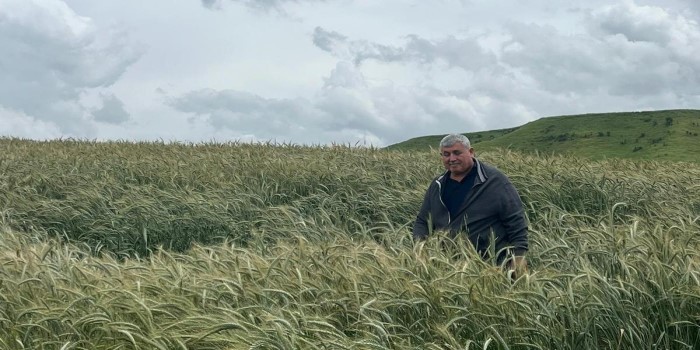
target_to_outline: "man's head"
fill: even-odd
[[[446,170],[450,171],[452,177],[461,177],[467,174],[471,169],[474,163],[473,158],[474,153],[473,148],[471,148],[469,139],[465,136],[460,134],[451,134],[444,137],[440,142],[440,151],[442,160]]]

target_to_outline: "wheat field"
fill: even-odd
[[[483,261],[465,242],[450,242],[438,233],[422,244],[411,241],[411,225],[430,179],[442,170],[436,152],[403,152],[341,146],[306,146],[270,144],[210,143],[203,144],[100,142],[69,140],[42,142],[4,138],[0,144],[0,349],[695,349],[700,347],[700,171],[699,164],[656,161],[598,160],[498,151],[476,155],[506,172],[520,192],[530,223],[529,274],[514,279],[501,269]]]

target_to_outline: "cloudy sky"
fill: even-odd
[[[59,138],[185,141],[270,141],[303,144],[368,144],[383,146],[417,136],[514,127],[545,116],[605,112],[688,108],[700,109],[700,0],[530,0],[97,0],[0,0],[0,136],[46,139]]]

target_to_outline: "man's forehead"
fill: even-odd
[[[460,150],[465,150],[469,149],[459,142],[457,142],[451,146],[445,146],[441,147],[441,151],[451,150],[455,150],[462,149]]]

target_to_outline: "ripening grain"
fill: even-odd
[[[33,142],[2,138],[0,145],[0,204],[3,226],[0,242],[0,349],[410,349],[414,348],[439,349],[694,349],[700,340],[700,168],[697,164],[610,160],[592,161],[569,157],[524,155],[505,151],[478,155],[506,172],[520,190],[531,224],[530,274],[511,283],[506,273],[479,260],[464,244],[446,245],[437,237],[417,246],[410,241],[410,226],[429,180],[441,169],[435,154],[392,152],[374,149],[233,144],[182,145],[149,143]]]

